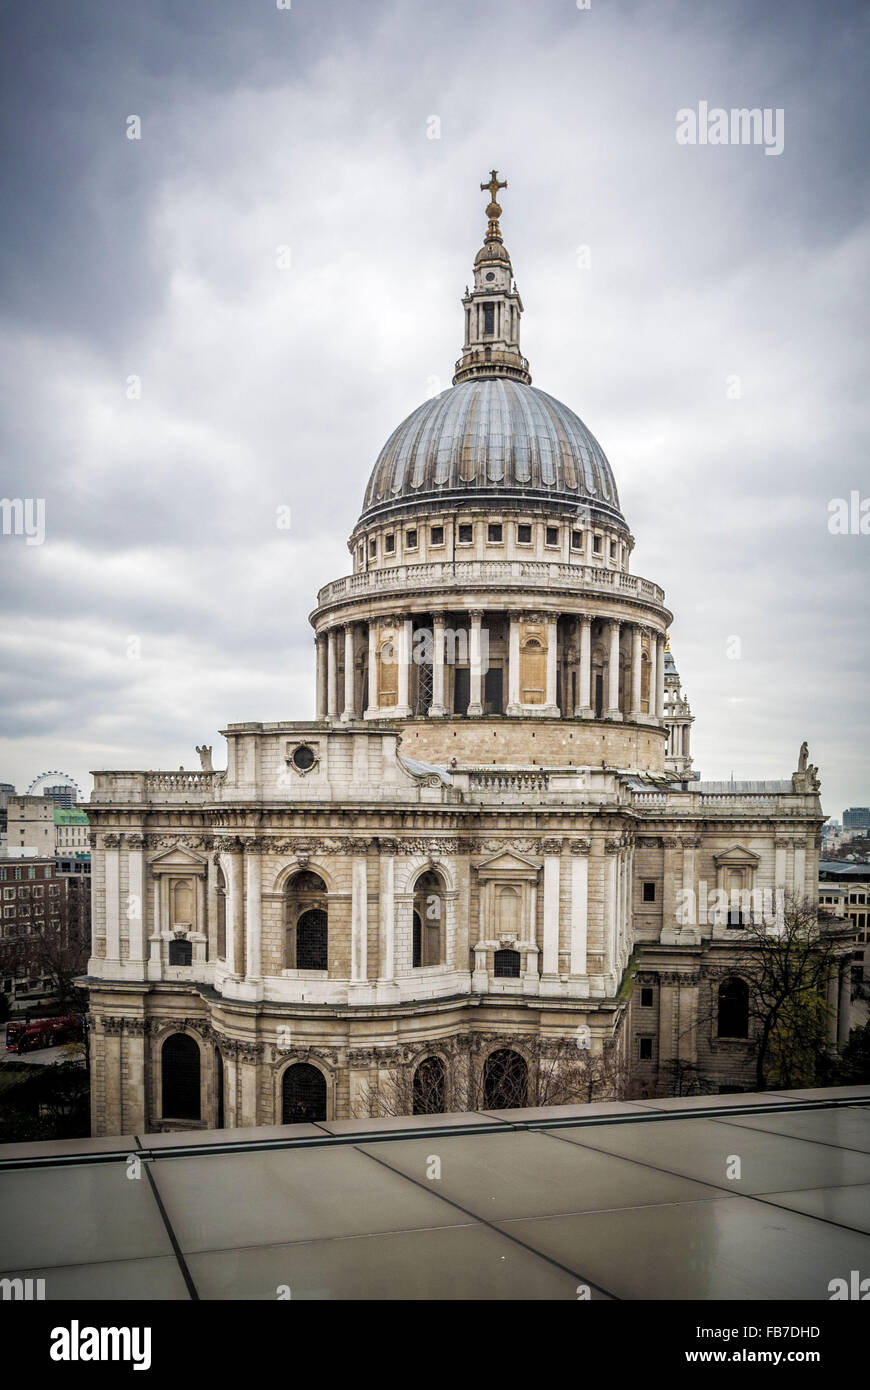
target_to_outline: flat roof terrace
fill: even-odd
[[[44,1279],[46,1300],[135,1299],[564,1299],[655,1300],[829,1300],[829,1281],[870,1269],[870,1087],[860,1087],[321,1123],[226,1131],[157,1134],[0,1146],[0,1278]]]

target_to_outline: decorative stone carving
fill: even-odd
[[[121,842],[121,838],[119,834],[115,833],[108,833],[103,836],[103,847],[106,849],[118,848]]]
[[[591,848],[591,841],[588,839],[573,839],[568,842],[569,850],[573,855],[589,855]]]

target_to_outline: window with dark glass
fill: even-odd
[[[192,943],[187,940],[174,940],[169,943],[169,965],[174,966],[190,966],[192,963]]]
[[[369,543],[369,553],[370,557],[375,557],[377,553],[377,539],[372,539]]]
[[[654,1002],[654,992],[652,987],[643,987],[641,990],[641,994],[640,1003],[642,1007],[652,1007]]]
[[[519,952],[509,949],[501,949],[494,952],[494,976],[501,978],[519,978],[521,971],[521,957]]]
[[[643,1037],[639,1039],[639,1056],[641,1060],[648,1060],[652,1059],[653,1053],[653,1039],[650,1037]]]
[[[644,881],[643,886],[643,902],[648,903],[655,901],[655,882]]]
[[[326,1120],[326,1081],[319,1069],[308,1063],[300,1063],[290,1065],[284,1073],[282,1080],[282,1124],[290,1124]]]
[[[531,524],[526,524],[520,523],[517,527],[517,541],[521,544],[530,544],[532,540],[532,528]]]
[[[410,529],[406,532],[406,547],[410,549],[416,548],[418,544],[418,532],[416,528]]]
[[[526,1061],[520,1054],[508,1049],[499,1049],[488,1056],[484,1068],[484,1109],[504,1109],[525,1107],[528,1102],[528,1069]]]
[[[615,559],[617,549],[615,541],[611,540],[610,545],[610,558]]]
[[[495,306],[492,304],[484,304],[483,309],[484,323],[483,330],[484,334],[493,334],[495,330]]]
[[[473,524],[461,523],[458,527],[458,542],[464,544],[473,542]]]
[[[501,523],[492,523],[488,525],[488,541],[491,543],[501,543],[503,538],[503,529]]]
[[[385,553],[393,553],[395,549],[395,537],[394,533],[388,533],[385,537]]]
[[[595,554],[600,554],[602,550],[602,537],[597,535],[593,538],[593,550]]]
[[[557,527],[553,526],[546,526],[546,544],[549,546],[556,546],[559,542],[559,532]]]
[[[571,548],[577,550],[582,549],[582,532],[574,530],[571,531]]]
[[[423,1060],[415,1070],[413,1082],[413,1114],[426,1114],[443,1113],[445,1098],[445,1066],[443,1060],[437,1057],[430,1057]]]
[[[162,1115],[166,1118],[197,1120],[201,1118],[200,1083],[200,1050],[194,1039],[186,1034],[176,1033],[169,1036],[163,1044],[161,1052],[162,1100]]]
[[[732,977],[722,982],[718,992],[718,1033],[719,1037],[740,1038],[748,1038],[749,1014],[749,987],[745,981],[736,977]]]
[[[444,543],[444,530],[443,526],[432,526],[430,534],[431,544],[434,545],[440,545]]]

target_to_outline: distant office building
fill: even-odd
[[[865,829],[870,830],[870,808],[866,807],[853,807],[845,810],[843,814],[843,825],[845,829]]]
[[[7,847],[11,850],[29,848],[42,855],[56,855],[66,857],[89,856],[89,823],[87,813],[82,809],[61,807],[50,797],[38,795],[14,795],[9,798],[7,830]]]

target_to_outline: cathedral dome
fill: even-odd
[[[539,389],[509,378],[481,376],[458,384],[420,406],[398,426],[382,449],[368,482],[361,522],[383,517],[417,503],[436,503],[527,507],[549,501],[561,512],[568,506],[588,506],[623,524],[613,473],[601,446],[574,411]]]

